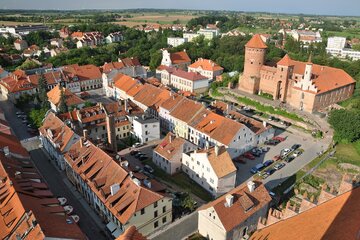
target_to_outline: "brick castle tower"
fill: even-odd
[[[245,46],[245,55],[244,70],[243,74],[239,79],[239,90],[241,90],[253,94],[257,94],[259,90],[260,80],[260,71],[262,66],[264,65],[267,46],[262,40],[260,35],[256,33],[251,39]]]

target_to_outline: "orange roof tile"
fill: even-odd
[[[169,132],[162,141],[153,151],[157,153],[166,159],[170,161],[174,160],[176,161],[180,161],[183,151],[186,140],[182,138],[178,137],[176,137],[173,133]]]
[[[266,49],[267,47],[267,46],[263,41],[260,35],[261,34],[255,34],[245,46],[246,47],[251,48],[255,48]]]
[[[233,173],[237,170],[229,154],[224,146],[220,146],[222,147],[219,147],[219,152],[217,156],[215,152],[215,147],[212,147],[208,149],[205,149],[197,151],[199,153],[205,153],[207,154],[207,158],[213,169],[218,178],[221,178]]]
[[[170,53],[171,62],[174,64],[191,63],[191,60],[187,53],[184,51],[179,51],[181,52]]]
[[[188,67],[191,68],[196,68],[194,69],[200,68],[207,71],[220,71],[224,69],[222,67],[211,60],[205,59],[200,58],[195,62]]]
[[[283,220],[257,231],[251,236],[250,240],[278,240],[297,239],[301,240],[312,239],[324,239],[328,240],[349,239],[355,239],[359,236],[360,216],[360,188],[358,187],[321,204],[287,219]]]
[[[277,65],[288,66],[292,66],[292,64],[293,64],[291,59],[287,53],[277,64]]]
[[[249,190],[246,183],[243,184],[230,191],[229,193],[207,204],[200,207],[200,211],[213,207],[221,222],[227,232],[231,231],[233,229],[237,226],[244,222],[259,210],[266,206],[270,203],[271,199],[266,189],[263,184],[259,182],[255,182],[256,186],[255,190],[251,193]],[[242,203],[245,200],[241,197],[246,196],[246,195],[252,199],[253,204],[251,208],[245,211]],[[225,200],[226,196],[231,194],[234,197],[232,206],[228,207]]]
[[[64,93],[66,100],[66,105],[69,107],[73,105],[79,105],[84,103],[85,101],[78,97],[76,95],[66,88],[60,88],[60,85],[57,85],[47,93],[48,98],[50,102],[54,104],[56,107],[60,103],[61,95],[61,91],[64,91]]]
[[[125,230],[126,231],[115,240],[147,240],[147,238],[142,235],[142,234],[138,232],[135,226],[130,226],[129,228]]]
[[[203,80],[208,78],[204,76],[197,72],[187,72],[181,69],[176,69],[176,70],[172,72],[172,75],[185,79],[193,81]]]

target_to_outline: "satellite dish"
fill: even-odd
[[[120,155],[117,154],[115,158],[117,159],[115,160],[119,160],[120,159]]]

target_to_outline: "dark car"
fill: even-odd
[[[258,172],[258,169],[256,167],[252,167],[250,171],[253,175],[254,174]]]
[[[268,160],[266,161],[262,164],[266,167],[270,166],[273,162],[274,164],[274,160]]]
[[[140,161],[144,161],[148,159],[149,158],[145,155],[140,155],[140,157],[138,158]]]
[[[274,169],[277,170],[278,170],[284,167],[285,165],[285,163],[278,163],[274,165]]]
[[[280,141],[275,139],[273,139],[265,141],[265,144],[268,145],[273,145],[274,146],[280,143]]]
[[[273,168],[271,168],[265,171],[268,175],[272,175],[276,170]]]
[[[141,151],[136,150],[132,150],[130,153],[130,155],[134,156],[135,155],[139,153]]]
[[[295,158],[295,157],[291,155],[289,156],[284,160],[287,162],[288,163],[294,160]]]
[[[296,150],[302,146],[299,144],[294,144],[291,148],[292,150]]]

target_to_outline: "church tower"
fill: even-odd
[[[257,94],[259,90],[260,80],[260,72],[261,68],[264,64],[265,60],[267,45],[264,43],[259,34],[255,34],[252,38],[245,46],[245,54],[244,71],[242,75],[239,80],[239,90],[241,90],[253,94]]]

